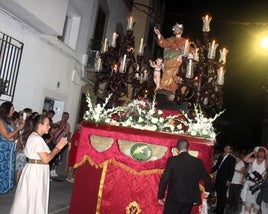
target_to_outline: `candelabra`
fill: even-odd
[[[152,81],[150,81],[149,74],[145,68],[142,65],[144,45],[143,42],[143,37],[141,40],[138,53],[136,57],[134,52],[135,46],[135,39],[133,35],[133,27],[134,21],[131,16],[128,20],[126,35],[122,38],[117,33],[113,33],[111,45],[109,45],[108,39],[105,39],[102,48],[101,53],[97,56],[95,64],[95,68],[96,72],[95,75],[96,79],[94,87],[95,94],[99,89],[100,84],[104,83],[105,87],[104,86],[103,96],[106,97],[110,94],[112,94],[107,107],[111,107],[121,105],[120,99],[124,97],[131,99],[136,98],[139,96],[147,98],[148,96],[153,94],[153,90]],[[131,93],[128,93],[130,89]]]
[[[187,51],[182,57],[182,63],[179,69],[178,75],[179,77],[178,89],[176,91],[174,100],[179,104],[186,103],[188,104],[188,108],[193,108],[194,105],[199,105],[202,109],[207,115],[212,115],[219,112],[222,108],[223,102],[223,93],[224,75],[226,71],[225,67],[226,57],[228,50],[224,48],[220,50],[220,56],[218,60],[215,60],[216,52],[218,45],[214,39],[211,43],[208,36],[210,30],[209,23],[212,17],[206,16],[203,19],[203,38],[201,41],[197,39],[196,41],[190,43],[192,51]],[[185,44],[186,48],[189,48],[189,44]]]

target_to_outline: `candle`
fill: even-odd
[[[128,19],[127,31],[128,30],[133,30],[133,26],[134,22],[133,17],[130,16]]]
[[[183,55],[184,56],[186,56],[184,57],[188,56],[189,50],[189,43],[188,38],[185,42],[184,46]]]
[[[102,62],[102,61],[101,57],[98,57],[97,62],[96,70],[99,71],[101,70]]]
[[[223,85],[224,83],[224,79],[225,69],[224,71],[223,67],[220,67],[217,71],[217,84],[219,85]]]
[[[141,38],[139,49],[139,55],[142,56],[143,54],[143,50],[144,52],[143,47],[143,38]]]
[[[208,97],[205,97],[203,100],[203,104],[206,105],[208,104]]]
[[[212,17],[211,17],[207,15],[203,17],[202,16],[203,24],[202,31],[205,32],[209,32],[210,30],[210,24],[209,26],[211,19],[212,21]]]
[[[186,78],[190,78],[189,79],[193,77],[193,64],[192,59],[189,59],[186,70]]]
[[[214,59],[215,57],[216,50],[218,46],[217,42],[216,44],[214,39],[213,42],[209,44],[209,48],[208,57],[210,59]]]
[[[114,64],[111,75],[112,77],[112,75],[117,73],[118,71],[118,65],[116,64]]]
[[[223,66],[226,62],[226,56],[229,51],[225,48],[218,50],[220,51],[220,55],[219,62],[223,64]]]
[[[116,45],[116,40],[118,36],[118,34],[117,33],[113,33],[112,40],[112,47],[114,47],[115,49]]]
[[[196,48],[193,54],[193,58],[195,61],[199,61],[199,52],[198,54],[199,49],[197,48]]]
[[[143,80],[146,80],[144,81],[148,80],[148,74],[147,70],[144,70],[143,75]]]
[[[120,72],[123,73],[125,69],[126,59],[126,54],[124,54],[122,62],[120,66]]]
[[[108,42],[107,38],[105,38],[102,51],[104,54],[107,50],[107,42]]]

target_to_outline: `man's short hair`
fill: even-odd
[[[231,143],[230,143],[225,143],[223,148],[228,147],[234,148],[233,147]]]
[[[55,115],[55,111],[53,110],[49,110],[48,113],[50,113],[54,115]]]
[[[188,150],[189,146],[189,144],[187,140],[185,139],[179,139],[177,142],[177,146],[176,146],[179,151],[182,150]]]

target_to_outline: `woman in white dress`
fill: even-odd
[[[46,116],[38,115],[33,121],[33,131],[27,140],[24,152],[28,160],[28,161],[24,168],[20,179],[17,187],[14,199],[11,209],[10,214],[48,214],[49,189],[50,179],[49,163],[55,156],[67,143],[67,138],[62,138],[54,149],[51,151],[41,136],[48,133],[50,126],[49,120]]]

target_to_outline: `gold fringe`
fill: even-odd
[[[129,167],[124,164],[117,161],[113,158],[107,160],[99,164],[96,164],[89,156],[85,155],[83,158],[83,160],[78,163],[77,162],[74,166],[74,168],[77,168],[83,165],[87,161],[91,166],[96,168],[97,169],[103,168],[105,164],[113,164],[119,166],[119,167],[124,169],[130,173],[132,174],[139,175],[159,174],[161,174],[163,173],[163,169],[158,169],[146,170],[140,171],[140,172],[133,169]]]
[[[98,197],[96,211],[97,214],[101,213],[100,212],[101,203],[103,190],[105,178],[106,177],[107,169],[108,164],[106,162],[105,164],[104,162],[103,167],[102,173],[99,186]]]

